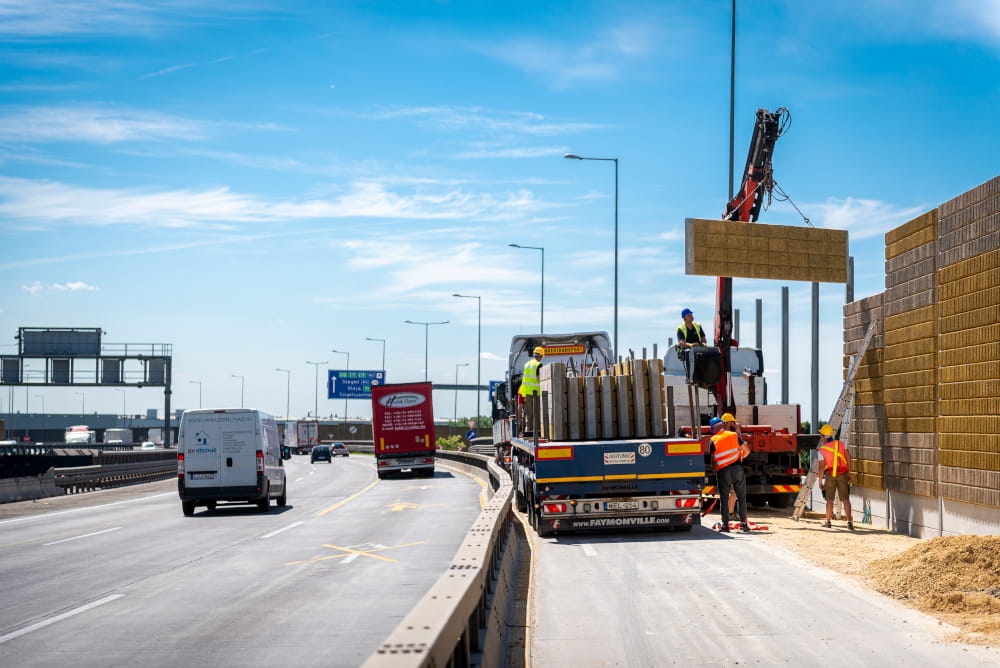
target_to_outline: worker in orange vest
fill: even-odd
[[[827,424],[819,429],[824,443],[818,450],[822,457],[819,475],[820,487],[826,500],[826,518],[823,526],[830,529],[835,498],[839,496],[843,504],[847,519],[847,526],[848,530],[854,530],[850,500],[850,484],[849,480],[850,464],[850,457],[843,442],[839,440],[833,440],[834,432],[831,425]]]
[[[746,449],[737,433],[726,430],[724,421],[714,416],[709,423],[712,434],[709,449],[715,471],[720,502],[720,511],[722,518],[722,532],[729,532],[729,521],[730,513],[727,501],[731,489],[735,491],[737,500],[736,505],[740,520],[740,531],[746,533],[751,532],[747,515],[746,490],[746,479],[742,464]]]

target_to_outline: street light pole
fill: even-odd
[[[439,325],[448,324],[450,321],[430,322],[421,322],[406,320],[405,323],[425,326],[425,376],[424,381],[427,382],[428,378],[428,338],[429,326],[434,325]]]
[[[331,352],[341,354],[345,354],[347,359],[346,366],[345,370],[350,371],[350,353],[345,351],[331,350]],[[347,419],[348,401],[345,397],[345,407],[343,416],[345,420]]]
[[[459,298],[473,298],[477,300],[478,325],[477,330],[477,375],[476,390],[477,418],[476,427],[477,433],[480,428],[481,414],[481,342],[482,321],[481,300],[481,296],[462,295],[457,293],[452,296]],[[457,389],[456,391],[456,402],[457,400]]]
[[[526,249],[533,249],[541,251],[541,284],[540,307],[540,324],[539,333],[544,333],[544,247],[526,246],[514,243],[510,243],[509,246],[512,247]]]
[[[615,354],[619,356],[618,323],[618,286],[619,264],[618,260],[619,238],[618,210],[619,190],[618,158],[605,158],[583,157],[574,154],[566,153],[563,158],[570,159],[583,160],[606,161],[614,162],[615,172],[615,197],[614,220],[614,312],[613,316],[614,322],[614,346]]]
[[[190,383],[195,383],[199,385],[199,409],[203,408],[202,407],[202,381],[192,380],[191,379]]]
[[[381,369],[384,373],[386,372],[385,365],[386,341],[385,339],[374,338],[370,337],[366,337],[367,341],[377,342],[381,342],[382,346],[382,364]],[[383,377],[383,383],[385,380]]]
[[[456,388],[454,392],[454,410],[452,427],[451,434],[453,437],[454,433],[454,425],[457,424],[457,401],[458,391],[457,387],[458,383],[458,376],[459,368],[462,367],[469,366],[469,363],[457,363],[455,373],[455,382]]]
[[[286,373],[286,412],[285,417],[287,421],[290,417],[290,370],[282,369],[274,369],[277,371]]]
[[[315,362],[306,361],[307,364],[314,365],[315,372],[314,387],[314,417],[318,422],[318,368],[320,365],[327,364],[329,361]]]
[[[245,376],[242,375],[232,374],[232,377],[241,379],[241,408],[244,408],[244,398],[245,380]]]

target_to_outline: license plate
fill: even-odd
[[[621,501],[619,502],[605,502],[604,507],[605,510],[633,510],[639,508],[639,501]]]
[[[214,479],[215,473],[190,473],[190,480],[209,480]]]

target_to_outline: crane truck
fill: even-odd
[[[494,442],[500,462],[508,467],[514,484],[516,505],[541,537],[560,531],[640,528],[686,530],[700,523],[700,491],[704,474],[703,445],[694,438],[671,438],[665,432],[662,415],[639,419],[649,407],[651,416],[662,403],[661,387],[656,380],[663,370],[647,368],[645,361],[633,367],[615,363],[609,339],[605,331],[576,333],[523,335],[512,338],[505,381],[496,386],[492,413]],[[524,366],[537,347],[543,349],[540,406],[534,425],[518,425],[517,400]]]

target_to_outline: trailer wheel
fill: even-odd
[[[747,495],[747,502],[749,506],[756,508],[763,508],[766,506],[768,499],[768,495],[758,494],[753,495]]]
[[[527,503],[523,493],[519,488],[515,492],[516,509],[520,512],[524,513],[527,509]]]
[[[192,516],[195,511],[195,501],[182,501],[182,511],[185,516]]]

